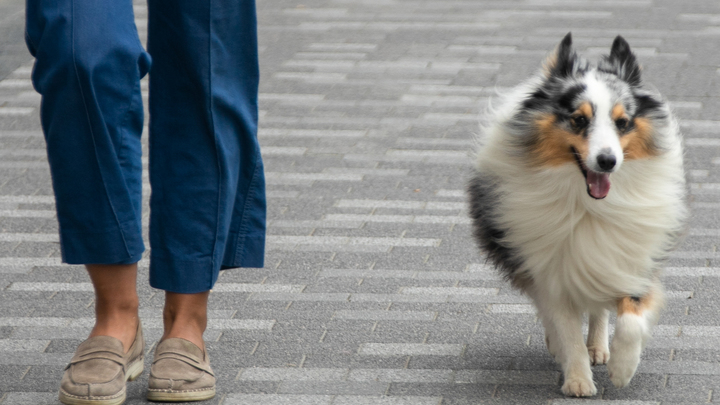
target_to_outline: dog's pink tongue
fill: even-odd
[[[591,196],[597,199],[605,198],[608,194],[610,189],[610,182],[608,173],[600,173],[589,170],[587,172],[587,183],[589,192]]]

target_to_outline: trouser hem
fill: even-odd
[[[230,235],[228,242],[228,246],[237,247],[226,253],[221,268],[223,270],[242,267],[260,268],[264,267],[265,239],[265,234],[257,236],[237,235]]]
[[[140,260],[145,249],[140,230],[137,224],[130,223],[111,230],[96,232],[60,230],[60,238],[62,261],[69,264],[132,264]]]
[[[219,270],[215,270],[213,263],[211,258],[190,261],[164,256],[160,254],[151,252],[150,267],[150,275],[149,282],[151,287],[171,292],[187,294],[199,293],[211,290],[217,278]]]

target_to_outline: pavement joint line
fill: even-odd
[[[435,312],[431,311],[389,311],[347,310],[340,310],[333,313],[331,319],[357,319],[380,320],[390,320],[398,322],[403,321],[433,321],[435,317]]]
[[[720,267],[667,267],[663,269],[664,277],[720,277]]]
[[[330,236],[304,236],[282,235],[269,235],[267,238],[267,243],[280,244],[300,245],[307,244],[315,244],[327,246],[330,245],[354,245],[377,246],[397,246],[436,247],[440,245],[441,239],[429,238],[402,238],[380,237],[360,237]]]
[[[36,111],[34,107],[6,107],[0,106],[0,116],[26,116],[31,114]]]
[[[0,169],[49,169],[48,161],[6,161],[4,162],[0,162]]]
[[[53,196],[40,196],[22,195],[16,196],[0,195],[0,203],[12,203],[35,204],[55,204],[55,200]]]
[[[336,201],[335,207],[342,208],[381,208],[404,209],[447,210],[465,210],[467,206],[462,202],[429,201],[395,200],[357,200],[341,199]]]
[[[498,288],[461,287],[412,287],[406,286],[401,289],[400,294],[407,295],[463,295],[496,295],[500,292]]]
[[[17,317],[13,318],[3,317],[0,320],[0,326],[26,327],[45,328],[43,327],[60,328],[87,328],[94,326],[94,318],[89,318],[79,317],[75,318],[49,317]],[[275,320],[252,319],[226,319],[210,318],[208,321],[208,329],[247,330],[268,329],[272,329],[276,322]],[[143,327],[149,329],[160,329],[163,327],[162,322],[162,318],[158,316],[153,318],[147,318],[143,319]]]
[[[27,79],[5,79],[0,82],[0,88],[32,88],[32,84],[31,80]]]
[[[375,278],[400,278],[430,280],[501,280],[502,278],[495,268],[485,272],[464,272],[442,271],[426,271],[404,270],[381,269],[375,270],[341,269],[323,269],[318,273],[318,277],[352,277]]]
[[[472,303],[476,304],[483,303],[489,304],[498,303],[516,303],[523,304],[528,302],[528,299],[522,296],[506,295],[495,295],[465,294],[461,295],[453,294],[446,295],[442,294],[385,294],[377,293],[373,294],[363,293],[352,293],[348,299],[352,302],[371,302],[412,303]],[[325,300],[323,295],[315,299],[319,301]]]
[[[277,137],[300,138],[353,138],[364,137],[368,134],[366,130],[322,130],[300,129],[270,128],[265,127],[260,129],[258,132],[258,137]]]
[[[6,130],[0,130],[0,138],[42,138],[43,136],[42,131],[28,131]],[[0,196],[1,197],[7,197],[5,196]]]
[[[236,292],[278,292],[301,293],[305,286],[301,285],[258,284],[246,283],[224,283],[220,282],[215,285],[212,291],[217,293]],[[93,292],[92,284],[87,282],[66,283],[60,282],[13,282],[8,289],[10,291],[64,291]]]
[[[462,344],[429,344],[407,343],[361,343],[358,354],[362,356],[378,356],[382,357],[395,356],[460,356],[462,352]]]
[[[0,218],[55,218],[55,211],[45,210],[0,210]]]

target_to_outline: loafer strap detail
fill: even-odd
[[[101,350],[98,350],[80,355],[73,356],[69,364],[75,364],[90,360],[98,359],[102,359],[112,361],[121,365],[125,364],[124,358],[123,356],[113,352]]]
[[[209,364],[204,364],[191,354],[187,353],[166,352],[162,352],[157,354],[152,363],[152,365],[162,360],[170,359],[180,361],[193,367],[199,370],[206,372],[211,375],[214,376],[213,370],[209,367]]]

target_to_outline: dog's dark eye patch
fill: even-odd
[[[576,101],[580,95],[585,91],[586,87],[584,84],[576,84],[563,93],[557,100],[557,105],[564,110],[570,112],[574,111],[577,107],[576,105]]]

